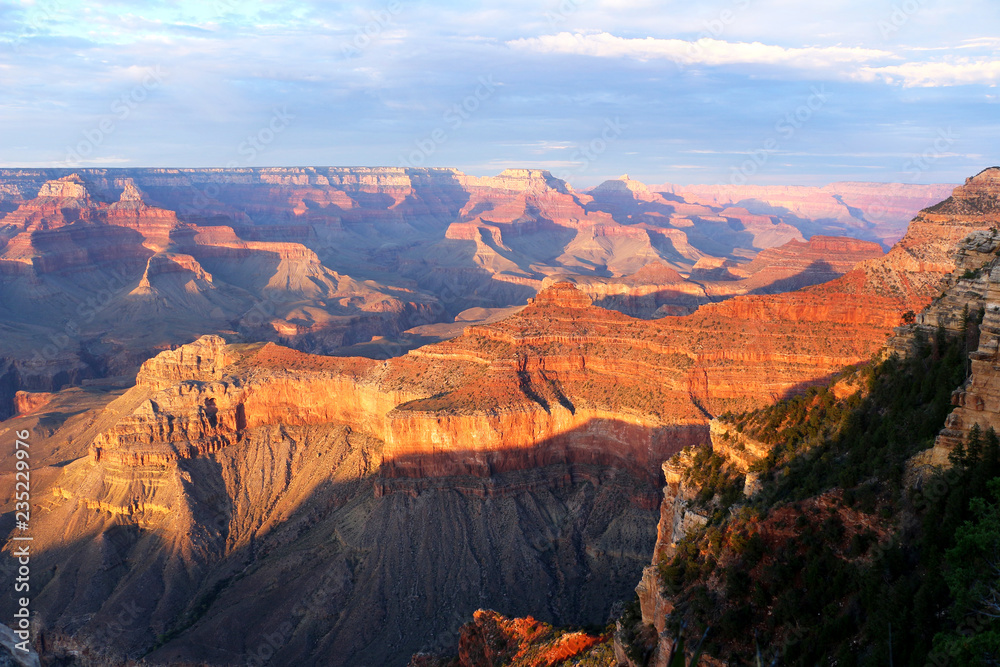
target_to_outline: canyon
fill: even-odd
[[[514,169],[484,180],[449,170],[332,169],[84,171],[83,175],[3,171],[0,270],[6,284],[1,319],[13,342],[5,349],[11,418],[0,424],[0,438],[22,428],[32,432],[39,621],[50,645],[100,662],[143,658],[153,664],[244,664],[281,655],[282,664],[405,664],[412,654],[461,646],[460,628],[480,607],[551,623],[606,624],[614,601],[627,598],[652,553],[663,554],[701,520],[677,469],[660,467],[685,448],[713,441],[712,416],[760,407],[826,382],[832,375],[881,351],[899,326],[934,302],[956,268],[956,248],[986,257],[991,248],[959,244],[968,234],[989,234],[997,219],[981,203],[997,193],[997,168],[972,177],[944,202],[921,211],[887,254],[872,238],[871,225],[824,217],[824,233],[807,235],[781,216],[687,201],[622,177],[581,194],[545,172]],[[129,271],[88,320],[73,297],[97,289],[118,266]],[[60,333],[66,345],[32,365],[37,341],[69,317],[79,324]],[[113,619],[132,604],[144,611],[103,642]],[[47,294],[55,313],[35,313],[27,304]],[[479,625],[511,630],[500,617],[479,615]],[[932,196],[934,190],[903,190],[906,200]],[[828,235],[863,228],[855,239]],[[663,469],[671,502],[662,502]]]
[[[935,474],[954,466],[951,456],[976,428],[981,434],[1000,428],[1000,376],[995,365],[1000,327],[997,285],[1000,281],[1000,233],[1000,168],[984,171],[955,190],[950,198],[920,213],[911,223],[907,233],[882,262],[897,267],[917,262],[922,269],[906,279],[888,281],[881,287],[935,296],[904,325],[896,327],[879,356],[918,354],[921,347],[953,337],[968,343],[968,373],[964,382],[951,395],[952,409],[930,448],[919,452],[906,462],[908,483],[914,494],[940,495]],[[613,642],[618,664],[664,665],[676,646],[677,635],[666,626],[679,601],[669,594],[663,578],[664,566],[677,555],[680,541],[701,534],[717,509],[718,495],[705,497],[705,485],[695,480],[699,467],[693,448],[686,448],[663,463],[664,485],[652,563],[644,569],[636,590],[640,612],[639,627],[647,627],[648,662],[640,663],[626,655],[626,641],[620,622]],[[776,445],[763,443],[745,432],[746,422],[726,416],[712,419],[707,450],[720,459],[722,468],[742,480],[743,495],[749,499],[761,490],[761,474],[756,466],[775,451]],[[838,489],[807,500],[806,504],[830,512],[856,530],[867,530],[886,542],[891,526],[882,526],[865,514],[844,509],[840,496],[845,490]],[[778,505],[770,517],[761,511],[756,528],[768,543],[781,542],[786,520],[795,515],[799,526],[812,509],[795,504],[794,509]],[[872,390],[848,374],[831,386],[836,398],[865,395]],[[861,277],[850,274],[820,289],[828,289],[838,282],[857,282]],[[717,664],[714,658],[705,656],[699,664]],[[876,269],[873,275],[885,277],[884,269]],[[795,639],[786,638],[785,648]],[[931,266],[931,277],[924,273]]]
[[[826,281],[885,247],[881,218],[815,209],[816,216],[752,213],[740,206],[691,203],[665,190],[663,194],[625,176],[584,193],[540,170],[510,169],[494,177],[474,177],[449,169],[353,168],[250,168],[246,169],[0,169],[0,316],[6,342],[0,362],[0,418],[15,414],[15,392],[48,392],[100,378],[121,377],[124,386],[145,358],[208,333],[236,332],[249,340],[269,340],[309,352],[386,358],[458,334],[465,322],[486,321],[519,306],[545,286],[563,279],[580,284],[598,304],[643,318],[690,314],[700,305],[742,294],[778,292]],[[936,201],[934,187],[887,184],[867,189],[894,209],[913,212]],[[858,242],[811,239],[815,234],[854,237]]]
[[[829,220],[860,229],[868,228],[871,238],[890,245],[899,240],[906,231],[915,209],[920,210],[945,199],[951,194],[951,186],[939,185],[912,185],[902,197],[887,197],[881,184],[852,182],[839,182],[820,187],[796,186],[728,185],[703,185],[681,186],[669,184],[653,186],[655,190],[681,197],[690,202],[716,207],[740,206],[755,214],[777,214],[809,220]]]

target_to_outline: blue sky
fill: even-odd
[[[624,173],[649,183],[821,184],[838,180],[956,182],[1000,161],[1000,4],[993,0],[875,0],[808,3],[797,0],[723,0],[693,3],[638,0],[549,0],[494,2],[432,2],[385,0],[367,3],[214,0],[126,2],[0,1],[0,166],[191,166],[349,165],[446,166],[483,176],[514,166],[546,168],[581,188]]]

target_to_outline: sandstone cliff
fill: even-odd
[[[581,631],[559,632],[550,626],[531,617],[510,619],[490,610],[476,610],[472,621],[462,626],[457,651],[457,661],[430,655],[416,655],[408,667],[554,667],[568,662],[586,660],[588,664],[611,666],[612,658],[606,637],[595,636]]]
[[[269,344],[231,345],[211,335],[144,363],[135,387],[90,416],[88,426],[33,442],[34,451],[92,442],[88,454],[38,472],[37,567],[49,572],[36,599],[48,636],[113,661],[154,649],[153,664],[245,662],[277,648],[298,664],[399,664],[420,648],[444,648],[475,607],[486,604],[511,612],[580,623],[606,618],[609,605],[625,593],[643,553],[651,548],[654,517],[649,487],[621,467],[605,466],[593,441],[566,442],[564,453],[539,450],[524,458],[485,451],[458,452],[458,457],[421,455],[419,468],[392,469],[383,463],[452,432],[428,419],[417,429],[405,426],[413,417],[392,414],[396,407],[435,396],[441,383],[479,376],[481,363],[467,360],[437,365],[417,356],[400,370],[373,360],[311,356]],[[101,627],[135,602],[144,610],[109,645],[101,645]],[[454,476],[419,486],[397,476],[401,473]],[[233,627],[235,609],[243,632],[221,631]]]
[[[992,364],[997,351],[1000,320],[991,320],[992,302],[996,299],[993,272],[998,246],[996,185],[1000,169],[993,168],[969,179],[950,199],[917,215],[903,239],[883,258],[867,261],[841,278],[827,284],[766,300],[740,299],[702,309],[709,312],[743,313],[749,320],[755,317],[815,317],[806,304],[836,294],[842,307],[852,303],[860,307],[859,296],[867,294],[869,310],[861,318],[877,318],[880,308],[899,315],[903,306],[914,304],[914,323],[895,329],[896,336],[888,341],[887,350],[908,353],[918,336],[931,337],[939,326],[954,333],[975,327],[975,312],[982,308],[985,315],[977,332],[980,349],[970,355],[972,372],[965,386],[954,394],[955,409],[932,450],[919,457],[915,463],[941,465],[954,445],[965,438],[975,422],[983,428],[1000,428],[1000,400]],[[658,567],[663,557],[672,555],[679,539],[702,526],[711,507],[693,502],[701,489],[685,485],[685,472],[693,471],[690,453],[673,457],[663,467],[667,483],[661,505],[661,516],[652,565],[646,568],[636,590],[640,600],[641,622],[654,627],[653,663],[667,655],[673,641],[666,629],[667,618],[674,609],[674,602],[665,594]],[[755,475],[747,473],[755,463],[769,454],[771,448],[745,434],[727,422],[715,418],[710,425],[712,453],[723,458],[723,465],[746,476],[744,493],[751,496],[759,487]],[[844,385],[843,391],[857,391],[858,387]],[[847,320],[855,317],[848,311],[840,311]]]
[[[384,359],[429,341],[409,329],[452,321],[462,311],[520,306],[540,289],[565,277],[595,286],[589,294],[602,305],[645,317],[686,314],[702,303],[748,292],[773,292],[811,284],[847,269],[852,251],[788,246],[745,279],[707,287],[692,281],[661,283],[658,271],[642,272],[645,266],[658,263],[683,277],[701,264],[744,267],[760,250],[805,237],[794,221],[734,207],[694,205],[656,193],[630,179],[614,181],[588,195],[540,170],[507,170],[495,177],[477,178],[449,169],[355,168],[251,168],[242,169],[43,169],[0,170],[0,280],[5,296],[0,322],[9,328],[0,377],[0,416],[12,415],[14,391],[52,391],[91,378],[131,375],[144,358],[207,333],[239,332],[250,340],[269,340],[311,352],[330,353],[344,348]]]
[[[474,610],[484,606],[564,623],[604,621],[612,601],[625,596],[654,546],[659,465],[685,446],[707,441],[710,417],[724,410],[759,406],[828,377],[840,367],[870,357],[905,312],[930,292],[914,270],[945,267],[949,259],[911,244],[901,253],[867,261],[834,284],[779,296],[745,296],[703,307],[691,316],[641,320],[596,305],[569,282],[554,281],[521,310],[500,322],[468,325],[460,336],[384,360],[306,354],[269,342],[238,343],[213,335],[164,352],[143,364],[132,388],[72,421],[67,410],[21,416],[48,430],[38,444],[48,464],[38,471],[37,537],[41,619],[54,635],[73,636],[112,661],[144,655],[155,664],[244,662],[278,648],[296,664],[398,663],[430,642],[447,639]],[[237,235],[234,221],[181,216],[165,250],[160,229],[104,225],[129,232],[138,274],[126,287],[142,302],[168,290],[158,279],[177,278],[206,293],[265,256],[272,273],[252,272],[251,288],[305,295],[324,278],[337,283],[320,251],[298,242],[272,239],[265,224]],[[235,179],[224,199],[251,193],[262,179],[293,180],[323,191],[319,178],[344,180],[355,207],[325,191],[341,211],[378,208],[382,213],[337,214],[340,226],[429,229],[437,219],[427,215],[402,216],[422,177],[439,184],[458,177],[437,172],[247,170],[245,183]],[[177,178],[212,184],[219,174],[163,171],[117,186],[122,209],[139,210],[142,192],[164,198]],[[505,189],[555,206],[572,192],[542,173],[508,174]],[[668,511],[660,511],[663,542],[698,522],[680,481]],[[101,645],[99,632],[122,607],[139,599],[150,607],[113,642]],[[98,218],[112,206],[81,193],[71,178],[46,192],[70,193]],[[487,230],[477,238],[501,257],[511,239]],[[576,238],[608,238],[589,223],[560,225]],[[53,217],[38,222],[75,243],[77,230]],[[299,305],[288,325],[307,326],[317,311]],[[386,261],[408,261],[407,249],[385,249]],[[7,244],[11,262],[37,239],[29,234],[28,245]],[[945,218],[926,221],[925,236],[948,226]],[[334,217],[311,198],[303,211]],[[895,279],[887,294],[876,277]],[[495,216],[492,226],[521,224]],[[229,210],[220,200],[204,210]],[[611,216],[594,208],[589,217]]]

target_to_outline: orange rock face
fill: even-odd
[[[212,338],[151,360],[140,374],[137,388],[121,399],[126,419],[94,440],[93,456],[135,463],[203,454],[237,441],[243,429],[270,423],[308,424],[341,421],[356,425],[385,442],[382,476],[421,478],[460,475],[484,476],[566,462],[626,468],[641,477],[684,446],[707,441],[709,416],[726,410],[756,407],[825,379],[842,367],[864,360],[880,349],[905,312],[927,302],[946,268],[954,266],[952,239],[990,222],[941,214],[919,216],[912,231],[888,255],[864,261],[845,276],[826,284],[782,295],[746,296],[704,306],[691,316],[641,320],[593,306],[588,297],[569,282],[553,283],[516,314],[493,324],[468,326],[461,336],[382,363],[359,359],[331,359],[295,353],[272,346],[239,349]],[[858,243],[819,238],[816,243],[858,248]],[[295,358],[296,372],[282,366]]]
[[[588,297],[564,282],[544,290],[534,302],[514,316],[490,325],[469,326],[463,336],[381,363],[365,359],[316,357],[272,346],[229,346],[211,337],[154,358],[143,366],[134,389],[120,399],[123,420],[94,440],[94,458],[140,464],[208,453],[237,441],[242,430],[269,423],[309,424],[343,420],[385,441],[383,474],[389,477],[480,476],[565,462],[622,467],[646,476],[675,451],[707,439],[707,411],[762,404],[868,356],[885,329],[870,321],[846,322],[841,309],[816,309],[813,320],[794,320],[794,314],[783,310],[766,320],[748,322],[735,313],[701,312],[691,317],[641,321],[590,305]],[[851,335],[825,337],[839,330]]]
[[[846,273],[861,261],[877,259],[883,256],[881,248],[877,243],[844,237],[818,236],[810,237],[807,242],[791,241],[781,246],[762,250],[750,263],[734,272],[736,276],[757,276],[760,283],[772,284],[780,280],[802,279],[802,286],[827,281]]]
[[[251,649],[239,634],[217,649],[210,639],[232,624],[237,608],[261,628],[291,617],[286,591],[270,583],[294,579],[303,598],[317,585],[306,576],[317,562],[327,564],[322,613],[310,608],[289,643],[289,655],[310,656],[315,647],[306,637],[326,637],[335,618],[351,618],[334,638],[359,654],[380,656],[392,630],[470,596],[530,568],[535,581],[551,568],[553,586],[564,586],[565,563],[605,558],[623,542],[640,543],[625,530],[602,526],[600,542],[564,538],[563,517],[578,520],[577,499],[591,493],[595,517],[624,515],[659,486],[659,465],[683,446],[707,441],[711,414],[758,406],[814,383],[880,349],[895,323],[934,294],[959,232],[990,227],[982,213],[962,213],[962,196],[975,199],[986,174],[970,182],[945,209],[919,217],[912,236],[882,258],[871,248],[823,238],[772,253],[769,261],[799,272],[803,252],[872,255],[837,281],[782,295],[747,295],[703,306],[691,315],[643,320],[597,306],[590,295],[562,278],[500,267],[517,253],[518,208],[488,216],[520,195],[469,208],[472,235],[416,246],[429,262],[397,245],[378,251],[387,264],[413,262],[415,276],[433,266],[433,253],[454,244],[475,244],[477,267],[492,262],[509,280],[552,282],[517,313],[496,322],[467,325],[460,336],[384,360],[309,354],[270,342],[239,343],[213,334],[165,351],[143,363],[135,386],[73,432],[77,456],[64,468],[49,469],[51,510],[37,543],[53,564],[68,533],[79,546],[73,570],[61,567],[46,590],[66,626],[107,601],[101,590],[138,590],[148,579],[165,592],[149,637],[135,637],[143,651],[215,588],[219,600],[182,640],[154,649],[163,662],[197,662],[203,649],[219,664]],[[365,309],[393,308],[383,289],[324,268],[332,251],[274,238],[264,224],[250,233],[210,217],[180,222],[169,249],[157,249],[163,235],[115,225],[147,252],[126,292],[150,314],[196,289],[215,308],[210,297],[239,270],[263,278],[254,289],[315,297],[315,302],[362,298]],[[431,225],[426,217],[404,215],[420,173],[283,171],[252,174],[300,189],[301,217],[313,220],[337,217],[329,229]],[[535,622],[486,617],[470,636],[465,656],[480,665],[509,649],[525,664],[550,664],[570,656],[580,642],[553,637],[544,652],[522,651],[522,640],[537,635]],[[620,242],[643,253],[659,207],[672,206],[626,184],[649,227],[640,234],[587,224],[538,223],[565,234],[550,250],[579,258]],[[685,501],[691,495],[665,470],[673,502],[659,513],[661,543],[700,520]],[[504,189],[556,206],[566,195],[539,173],[505,175]],[[543,496],[551,499],[535,513],[542,517],[511,551],[494,551],[526,518],[518,511]],[[307,329],[320,317],[307,298],[290,304],[280,319],[289,327]],[[463,580],[486,582],[423,606],[461,560]],[[455,550],[425,574],[418,589],[400,575],[442,549],[442,541]],[[371,618],[348,607],[359,598],[391,626],[368,640]],[[593,218],[613,217],[597,196],[573,200]],[[285,562],[282,555],[303,534],[318,550]],[[647,582],[643,608],[663,616],[667,604]],[[350,181],[350,201],[331,194],[318,178]],[[682,272],[665,263],[647,274],[672,284]],[[715,268],[737,271],[752,263],[735,253]],[[122,548],[109,543],[119,526],[137,529]],[[249,203],[268,211],[255,183],[245,185]],[[419,540],[384,540],[425,526]],[[435,184],[440,197],[466,190],[454,173],[454,191]],[[120,204],[138,207],[135,193],[123,187]],[[483,553],[501,563],[493,570],[478,570]],[[73,242],[73,223],[58,227],[49,228]],[[512,486],[494,497],[483,480]],[[229,203],[218,200],[201,211],[225,210]],[[650,529],[654,505],[640,507]],[[73,182],[51,190],[80,194]],[[478,530],[476,543],[464,543],[466,530]],[[23,259],[12,240],[2,251]],[[153,183],[150,196],[171,190]],[[619,197],[619,217],[631,204]],[[503,600],[499,583],[489,600]],[[92,202],[80,210],[105,210]],[[481,510],[485,519],[465,520]]]
[[[35,411],[43,407],[49,403],[53,396],[51,393],[18,391],[15,395],[15,410],[18,415],[24,415]]]
[[[528,302],[542,306],[548,306],[558,308],[586,308],[592,305],[592,300],[572,283],[566,282],[559,282],[550,286]]]
[[[472,622],[462,627],[458,648],[459,666],[468,667],[551,667],[573,658],[602,642],[602,638],[589,635],[583,632],[571,632],[555,637],[552,627],[531,617],[510,619],[490,610],[480,610],[475,613]]]
[[[518,307],[551,282],[574,281],[599,305],[643,317],[690,314],[699,305],[740,294],[784,291],[828,279],[846,270],[856,251],[808,241],[803,218],[783,218],[780,211],[761,212],[744,203],[692,204],[623,176],[584,194],[543,170],[511,169],[484,179],[449,169],[353,168],[270,168],[254,169],[0,170],[0,282],[11,312],[28,313],[28,321],[0,316],[10,329],[1,363],[12,364],[10,384],[0,383],[0,417],[12,414],[14,390],[49,391],[80,378],[133,374],[143,358],[206,334],[235,331],[252,340],[268,340],[311,352],[333,353],[347,346],[383,359],[428,342],[412,328],[452,322],[464,310]],[[864,235],[848,221],[835,221],[822,230]],[[747,262],[769,247],[776,250],[756,263]]]

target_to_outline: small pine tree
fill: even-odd
[[[948,457],[951,464],[957,467],[966,467],[968,458],[966,448],[964,441],[960,441],[950,453]]]
[[[1000,439],[992,426],[987,429],[985,436],[985,442],[983,450],[985,460],[992,462],[1000,459]]]
[[[977,421],[971,428],[967,437],[966,448],[966,461],[967,465],[971,465],[978,461],[982,454],[983,443],[982,440],[982,429]]]

